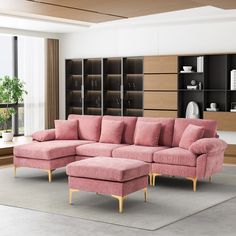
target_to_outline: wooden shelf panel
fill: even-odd
[[[177,75],[175,74],[145,74],[144,77],[144,90],[177,90]]]
[[[217,121],[218,123],[218,130],[227,131],[236,131],[236,113],[232,112],[204,112],[203,115],[204,119],[212,119]]]
[[[176,118],[178,116],[177,111],[165,110],[144,110],[144,117],[171,117]]]
[[[146,56],[148,57],[144,57],[144,73],[177,73],[177,64],[178,60],[177,56]]]
[[[177,110],[177,92],[149,92],[145,91],[144,94],[144,109],[164,109]]]

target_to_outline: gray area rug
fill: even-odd
[[[129,195],[125,202],[123,215],[118,213],[118,201],[109,196],[99,195],[83,192],[74,193],[73,198],[74,205],[68,205],[68,193],[67,178],[64,169],[58,170],[54,173],[52,184],[47,182],[47,174],[39,170],[23,168],[18,169],[16,178],[13,177],[13,168],[0,169],[0,204],[5,205],[29,209],[72,217],[76,217],[88,220],[102,222],[148,230],[155,230],[211,207],[234,197],[236,197],[236,189],[235,185],[236,175],[232,174],[227,175],[223,173],[215,176],[212,183],[202,181],[198,183],[198,188],[196,194],[192,190],[192,182],[184,179],[159,177],[157,180],[157,187],[148,187],[148,203],[143,202],[143,192],[141,191]]]

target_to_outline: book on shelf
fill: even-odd
[[[232,70],[231,71],[231,90],[236,90],[236,69]]]
[[[198,56],[197,59],[197,72],[203,72],[204,68],[204,60],[203,56]]]

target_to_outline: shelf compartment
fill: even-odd
[[[103,71],[104,75],[121,75],[121,65],[122,61],[121,58],[107,58],[103,60],[104,67]]]
[[[141,93],[126,93],[124,97],[124,109],[143,109],[143,94]]]
[[[143,116],[143,110],[141,109],[135,109],[127,108],[129,109],[125,109],[124,112],[124,116],[135,116],[139,117]]]
[[[136,57],[132,58],[124,58],[123,62],[124,68],[124,74],[143,74],[143,58],[139,57]]]
[[[205,89],[218,89],[227,90],[227,85],[228,65],[228,56],[226,55],[210,55],[208,56],[207,57],[207,62],[206,75],[207,73],[205,84]]]
[[[82,108],[81,107],[67,106],[67,114],[77,114],[82,115]]]
[[[195,80],[198,86],[200,81],[202,85],[202,89],[204,89],[204,74],[202,73],[187,73],[189,74],[185,74],[185,76],[183,76],[179,74],[178,84],[178,88],[181,89],[187,89],[187,85],[191,85],[191,81],[194,80]]]
[[[101,59],[85,59],[84,62],[84,74],[87,75],[101,75],[101,68],[102,62],[101,64]]]
[[[66,60],[66,75],[82,75],[82,59],[74,59],[72,60]]]
[[[104,90],[115,90],[120,91],[121,87],[121,76],[104,76],[103,80],[103,84]]]
[[[119,108],[107,108],[105,109],[104,110],[104,115],[110,115],[121,116],[121,109]]]
[[[101,109],[102,108],[94,107],[86,107],[85,112],[86,115],[101,115],[102,114]]]
[[[200,93],[184,91],[180,91],[178,94],[178,116],[183,118],[186,117],[186,109],[189,102],[193,101],[197,103],[199,107],[200,117],[201,118],[203,117],[204,101],[204,93]]]
[[[217,108],[219,108],[219,111],[226,111],[227,109],[226,98],[226,92],[224,91],[221,92],[217,91],[210,91],[206,92],[205,91],[204,98],[205,102],[204,106],[204,110],[206,110],[206,108],[210,108],[210,104],[213,103],[217,103]]]

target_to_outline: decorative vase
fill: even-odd
[[[2,137],[4,142],[12,142],[13,138],[13,132],[2,132]]]

